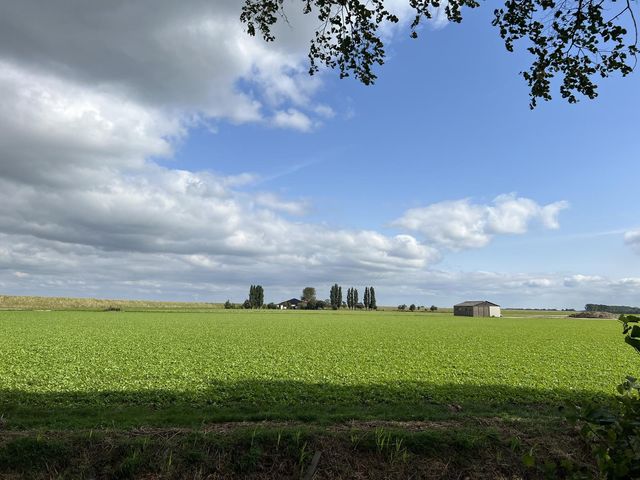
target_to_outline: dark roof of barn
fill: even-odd
[[[464,306],[476,306],[481,305],[498,306],[500,306],[496,304],[488,301],[467,301],[454,305],[455,307]]]
[[[296,305],[300,303],[302,301],[296,298],[291,298],[293,299],[286,300],[278,304],[278,305],[282,305],[289,304]]]

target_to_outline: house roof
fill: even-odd
[[[302,301],[296,298],[291,298],[291,299],[280,302],[278,305],[290,304],[295,305],[299,304]]]
[[[455,307],[462,306],[476,306],[481,305],[498,306],[500,306],[496,304],[488,301],[467,301],[454,305]]]

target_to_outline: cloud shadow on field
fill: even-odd
[[[147,425],[163,426],[194,425],[210,422],[237,421],[285,420],[328,422],[351,420],[429,420],[461,416],[556,416],[563,405],[595,399],[605,401],[609,396],[586,391],[565,389],[538,389],[531,387],[496,385],[438,384],[419,382],[400,382],[364,385],[338,385],[285,380],[243,380],[230,382],[213,381],[208,388],[196,391],[142,390],[94,392],[62,392],[38,393],[6,389],[0,391],[0,416],[8,428],[63,427],[90,428],[104,426],[129,427]]]

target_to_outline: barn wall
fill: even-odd
[[[501,317],[500,306],[482,305],[468,306],[454,306],[454,316],[490,317]]]
[[[457,316],[473,316],[474,314],[472,307],[455,307],[454,305],[454,315]]]

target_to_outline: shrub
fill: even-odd
[[[224,304],[224,308],[227,309],[233,309],[234,307],[234,305],[229,301],[231,300],[227,300]]]

